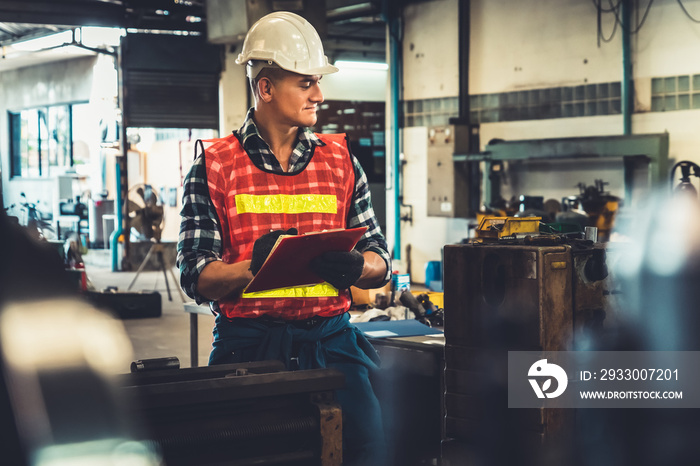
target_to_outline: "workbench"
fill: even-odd
[[[196,368],[154,370],[120,375],[116,381],[122,396],[131,401],[135,411],[135,430],[139,439],[156,445],[165,463],[171,466],[212,466],[231,465],[340,466],[342,461],[342,413],[333,393],[344,385],[344,374],[334,369],[317,369],[287,372],[280,361],[258,361]]]

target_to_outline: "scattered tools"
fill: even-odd
[[[407,290],[404,290],[399,297],[399,302],[410,310],[415,316],[417,318],[423,317],[426,313],[426,311],[421,304],[411,292]]]
[[[426,325],[431,327],[436,326],[442,326],[444,323],[444,319],[443,310],[439,309],[435,304],[430,301],[428,294],[423,293],[416,296],[407,290],[404,290],[399,297],[399,302],[410,310],[415,315],[415,319]]]

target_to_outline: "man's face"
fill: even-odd
[[[271,103],[275,108],[281,123],[297,126],[306,127],[315,125],[317,118],[317,107],[324,99],[319,84],[321,76],[317,75],[312,76],[293,73],[285,73],[281,79],[276,79],[273,86],[273,98]]]

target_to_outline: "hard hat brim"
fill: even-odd
[[[239,63],[246,65],[246,74],[250,80],[256,78],[262,69],[269,67],[273,67],[294,73],[307,76],[331,74],[339,71],[339,69],[333,65],[327,64],[324,66],[307,70],[301,70],[291,69],[280,65],[277,63],[271,61],[272,65],[269,65],[263,61],[257,62],[261,64],[253,64],[251,61]]]
[[[307,75],[323,75],[335,73],[339,71],[339,69],[333,65],[329,64],[318,68],[306,70],[302,73],[299,73],[299,71],[293,70],[287,70],[295,73]]]

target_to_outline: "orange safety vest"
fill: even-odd
[[[222,260],[227,264],[251,259],[254,241],[269,231],[296,227],[300,234],[327,229],[346,228],[354,190],[355,180],[354,168],[344,134],[317,134],[326,145],[316,147],[306,167],[299,172],[292,174],[273,173],[255,166],[235,135],[203,142],[211,144],[204,151],[209,192],[221,225],[223,252]],[[217,301],[221,312],[229,318],[254,318],[262,315],[289,320],[307,319],[313,316],[333,316],[346,312],[352,303],[349,290],[338,290],[325,281],[318,285],[294,287],[248,293]]]

